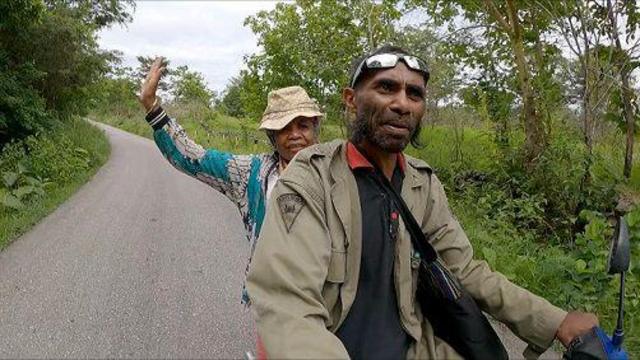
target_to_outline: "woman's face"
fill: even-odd
[[[276,142],[276,148],[281,158],[287,162],[293,158],[297,152],[305,148],[318,142],[316,127],[317,118],[305,117],[300,116],[291,121],[287,126],[282,129],[277,131],[275,136]]]

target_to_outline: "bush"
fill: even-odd
[[[489,220],[507,223],[520,230],[534,233],[536,238],[545,239],[547,243],[572,245],[575,235],[583,231],[587,220],[578,216],[582,210],[592,210],[611,214],[617,201],[616,188],[617,180],[609,173],[602,174],[597,165],[603,162],[598,153],[593,155],[587,176],[584,175],[588,164],[587,153],[578,135],[567,130],[553,139],[539,160],[535,172],[529,173],[523,166],[524,155],[517,144],[499,149],[473,140],[464,139],[465,144],[459,146],[469,161],[467,164],[450,160],[454,156],[451,150],[440,161],[441,154],[433,157],[428,148],[419,155],[430,160],[435,158],[442,168],[437,169],[453,197],[476,199],[479,214]],[[439,152],[453,148],[444,144],[436,146]],[[478,157],[484,159],[480,161],[474,160]],[[481,137],[479,132],[475,138]]]
[[[0,188],[0,204],[8,209],[21,210],[25,208],[25,202],[37,197],[41,197],[45,195],[45,187],[52,184],[39,177],[33,176],[29,172],[20,162],[14,171],[4,171],[1,173],[2,177],[2,186]]]
[[[0,148],[12,138],[20,139],[36,132],[49,128],[53,121],[45,109],[45,102],[36,91],[29,87],[28,83],[39,78],[42,75],[31,65],[27,65],[23,66],[19,69],[9,69],[8,64],[8,60],[5,55],[4,51],[0,48]]]
[[[21,141],[15,141],[7,145],[0,154],[0,173],[3,179],[1,188],[4,207],[4,211],[14,211],[26,209],[30,201],[46,195],[46,191],[55,187],[60,187],[73,182],[90,170],[96,168],[107,160],[108,146],[101,131],[81,120],[75,119],[66,124],[55,127],[52,131],[30,136]]]
[[[516,227],[508,217],[498,217],[488,216],[475,198],[467,196],[451,200],[453,211],[457,215],[476,251],[476,257],[485,259],[492,268],[502,273],[512,281],[532,292],[542,296],[554,304],[568,310],[579,310],[593,312],[597,314],[604,329],[610,333],[615,326],[617,305],[618,277],[606,274],[606,264],[612,227],[607,217],[597,212],[585,211],[580,215],[587,224],[582,232],[578,233],[574,245],[570,248],[557,244],[548,244],[533,232]],[[640,323],[634,320],[640,318],[640,279],[637,274],[640,270],[640,262],[636,260],[640,257],[640,209],[636,209],[626,216],[632,235],[632,264],[626,279],[625,316],[626,347],[632,355],[640,351]],[[486,194],[489,199],[493,194]]]
[[[84,114],[90,105],[95,86],[109,69],[109,63],[114,57],[113,53],[100,50],[95,37],[99,29],[115,23],[123,23],[131,19],[128,6],[132,1],[100,1],[86,2],[64,1],[16,0],[0,2],[0,147],[14,139],[19,140],[42,131],[48,131],[61,120],[65,121],[73,116]]]

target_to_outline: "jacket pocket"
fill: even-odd
[[[340,293],[342,286],[345,281],[346,271],[346,250],[333,250],[332,248],[327,277],[322,292],[323,302],[330,315],[325,324],[327,328],[334,332],[338,329],[336,325],[341,313],[341,306]]]
[[[346,250],[340,249],[341,250],[332,249],[327,278],[327,282],[339,284],[344,283],[345,279],[346,271]]]

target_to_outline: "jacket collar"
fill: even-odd
[[[361,168],[374,169],[374,167],[371,163],[353,143],[349,141],[346,146],[346,156],[347,162],[351,170],[359,169]],[[396,159],[397,159],[397,163],[403,173],[405,173],[406,163],[405,157],[402,153],[398,153]]]
[[[351,146],[355,151],[357,148],[348,141],[344,141],[334,140],[325,150],[321,156],[327,156],[331,159],[329,169],[331,178],[334,183],[351,180],[350,186],[356,183],[353,177],[352,171],[347,154],[354,151],[349,149]],[[405,176],[403,187],[416,188],[424,185],[428,182],[428,178],[424,173],[425,171],[430,174],[434,171],[428,164],[421,160],[403,154],[400,159],[400,163],[403,165]],[[354,161],[353,165],[360,166],[371,165],[369,161],[358,151],[359,155],[368,163]]]

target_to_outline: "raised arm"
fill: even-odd
[[[154,130],[154,139],[158,147],[166,159],[177,169],[209,185],[226,196],[235,203],[239,204],[243,202],[252,173],[257,174],[260,166],[260,157],[248,155],[237,155],[212,149],[206,150],[190,138],[179,124],[174,120],[170,118],[158,103],[156,95],[159,82],[165,70],[164,59],[159,56],[153,63],[140,92],[139,100],[147,112],[146,120]]]

